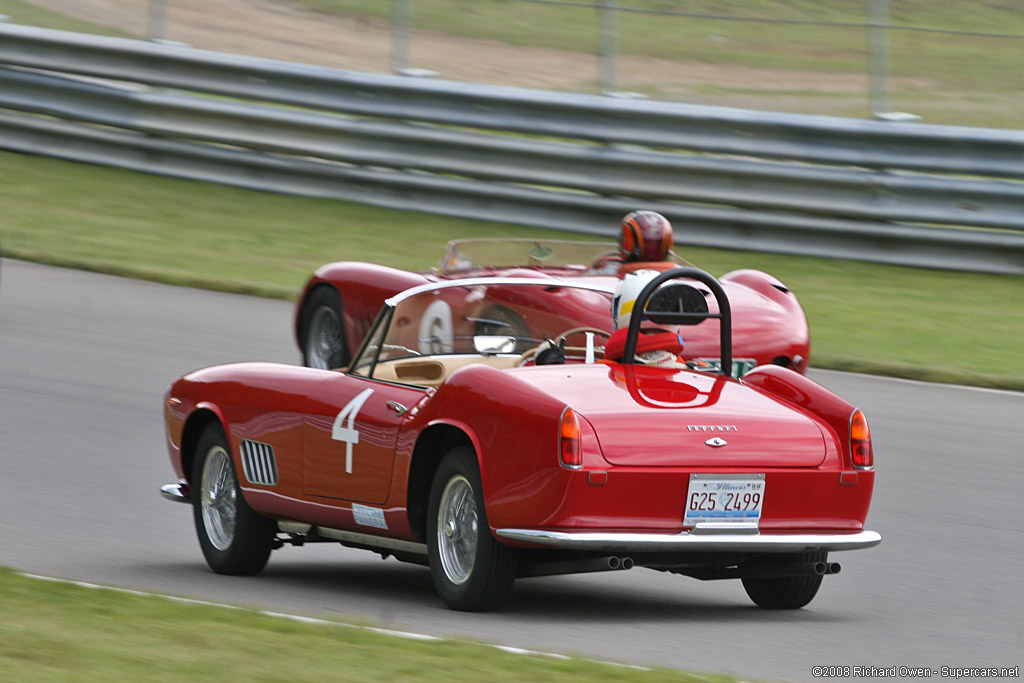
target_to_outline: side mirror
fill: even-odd
[[[529,251],[528,255],[532,262],[542,262],[548,260],[554,256],[555,252],[553,248],[537,243]]]
[[[496,335],[477,335],[473,337],[473,344],[476,352],[486,355],[492,355],[504,353],[514,353],[517,345],[517,341],[516,337]]]

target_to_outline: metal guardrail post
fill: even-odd
[[[158,41],[166,39],[166,0],[149,0],[148,5],[148,23],[147,27],[149,40]]]
[[[915,115],[890,111],[889,93],[889,0],[869,0],[869,23],[868,27],[869,39],[869,105],[871,114],[875,119],[900,121],[917,120]]]
[[[392,72],[401,74],[411,68],[410,50],[411,30],[411,17],[412,13],[411,0],[393,0],[392,37]]]
[[[601,90],[604,94],[615,93],[618,89],[618,65],[619,13],[618,0],[601,0],[600,15],[600,56]]]
[[[887,31],[888,17],[888,0],[870,0],[869,15],[869,93],[871,114],[875,115],[889,111],[888,102],[888,35]]]

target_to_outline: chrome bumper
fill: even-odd
[[[760,533],[754,528],[738,528],[718,530],[703,527],[693,531],[674,534],[587,531],[567,532],[506,528],[497,530],[497,535],[508,540],[562,549],[608,552],[769,552],[792,553],[819,551],[836,551],[868,548],[879,544],[883,538],[879,533],[872,531],[826,534],[806,534]]]
[[[162,485],[160,492],[163,497],[174,502],[188,503],[192,503],[191,492],[180,483]]]

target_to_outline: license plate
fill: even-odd
[[[699,523],[735,523],[739,522],[755,524],[759,521],[764,500],[765,490],[765,474],[691,474],[689,484],[683,521],[687,525],[695,525]]]

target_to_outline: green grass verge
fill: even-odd
[[[0,622],[0,679],[25,683],[39,681],[288,681],[511,681],[617,681],[694,683],[698,681],[729,682],[737,679],[721,676],[694,676],[666,669],[640,670],[574,658],[562,659],[543,656],[510,654],[482,644],[454,640],[422,641],[400,638],[347,624],[329,625],[301,623],[248,610],[182,603],[160,598],[32,579],[0,567],[0,600],[5,615]]]
[[[868,3],[845,0],[694,0],[684,3],[667,3],[662,0],[619,0],[619,48],[623,54],[769,67],[797,68],[820,72],[846,71],[862,74],[867,48]],[[601,21],[600,2],[532,2],[524,0],[411,0],[413,27],[444,33],[496,40],[514,45],[546,47],[594,54],[599,48]],[[1024,19],[1015,0],[990,0],[982,9],[967,3],[892,3],[889,25],[1003,35],[1024,33]],[[927,33],[894,29],[890,35],[898,42],[913,45],[929,54],[920,56],[922,63],[966,56],[976,63],[986,59],[964,35],[944,35],[932,41]],[[324,11],[388,23],[393,19],[393,0],[298,0],[302,4]],[[955,79],[967,72],[958,70],[951,73],[937,70],[934,77]]]
[[[0,152],[0,234],[5,256],[192,286],[293,299],[312,270],[330,260],[364,260],[417,271],[436,265],[449,238],[554,236],[579,239],[578,235],[383,209],[348,202],[292,197]],[[678,253],[717,276],[738,268],[756,268],[776,275],[798,295],[812,327],[812,366],[884,374],[918,379],[1024,390],[1024,355],[1017,350],[1024,333],[1024,277],[990,275],[894,267],[849,261],[679,246]]]
[[[866,75],[869,69],[868,3],[845,0],[694,0],[672,3],[661,0],[619,0],[617,53],[690,63],[779,73],[777,78],[764,78],[764,87],[745,87],[760,98],[751,104],[748,97],[722,100],[739,107],[776,108],[844,116],[866,116]],[[1007,67],[1024,59],[1024,39],[1009,36],[1024,36],[1024,14],[1015,0],[990,0],[981,7],[974,3],[890,2],[890,26],[956,31],[952,34],[897,28],[888,32],[889,73],[892,80],[891,105],[904,107],[934,123],[1015,128],[1022,124],[1018,103],[1024,83],[1021,72]],[[601,30],[600,2],[547,3],[524,0],[411,0],[413,28],[444,34],[489,39],[517,46],[549,48],[598,55]],[[392,0],[299,0],[318,10],[386,24],[392,20]],[[815,96],[794,101],[776,92],[782,83],[800,84],[800,74],[826,74],[846,78],[846,87],[823,88],[840,101],[830,106]],[[619,85],[652,96],[692,99],[692,93],[624,81]],[[913,88],[932,94],[934,100],[920,101],[913,97]],[[731,80],[724,70],[718,82],[728,95]],[[819,78],[809,87],[822,90]],[[854,96],[859,102],[842,102]]]
[[[75,19],[20,0],[0,0],[0,13],[9,17],[12,22],[49,29],[71,31],[121,37],[135,37],[123,31],[105,26]]]

